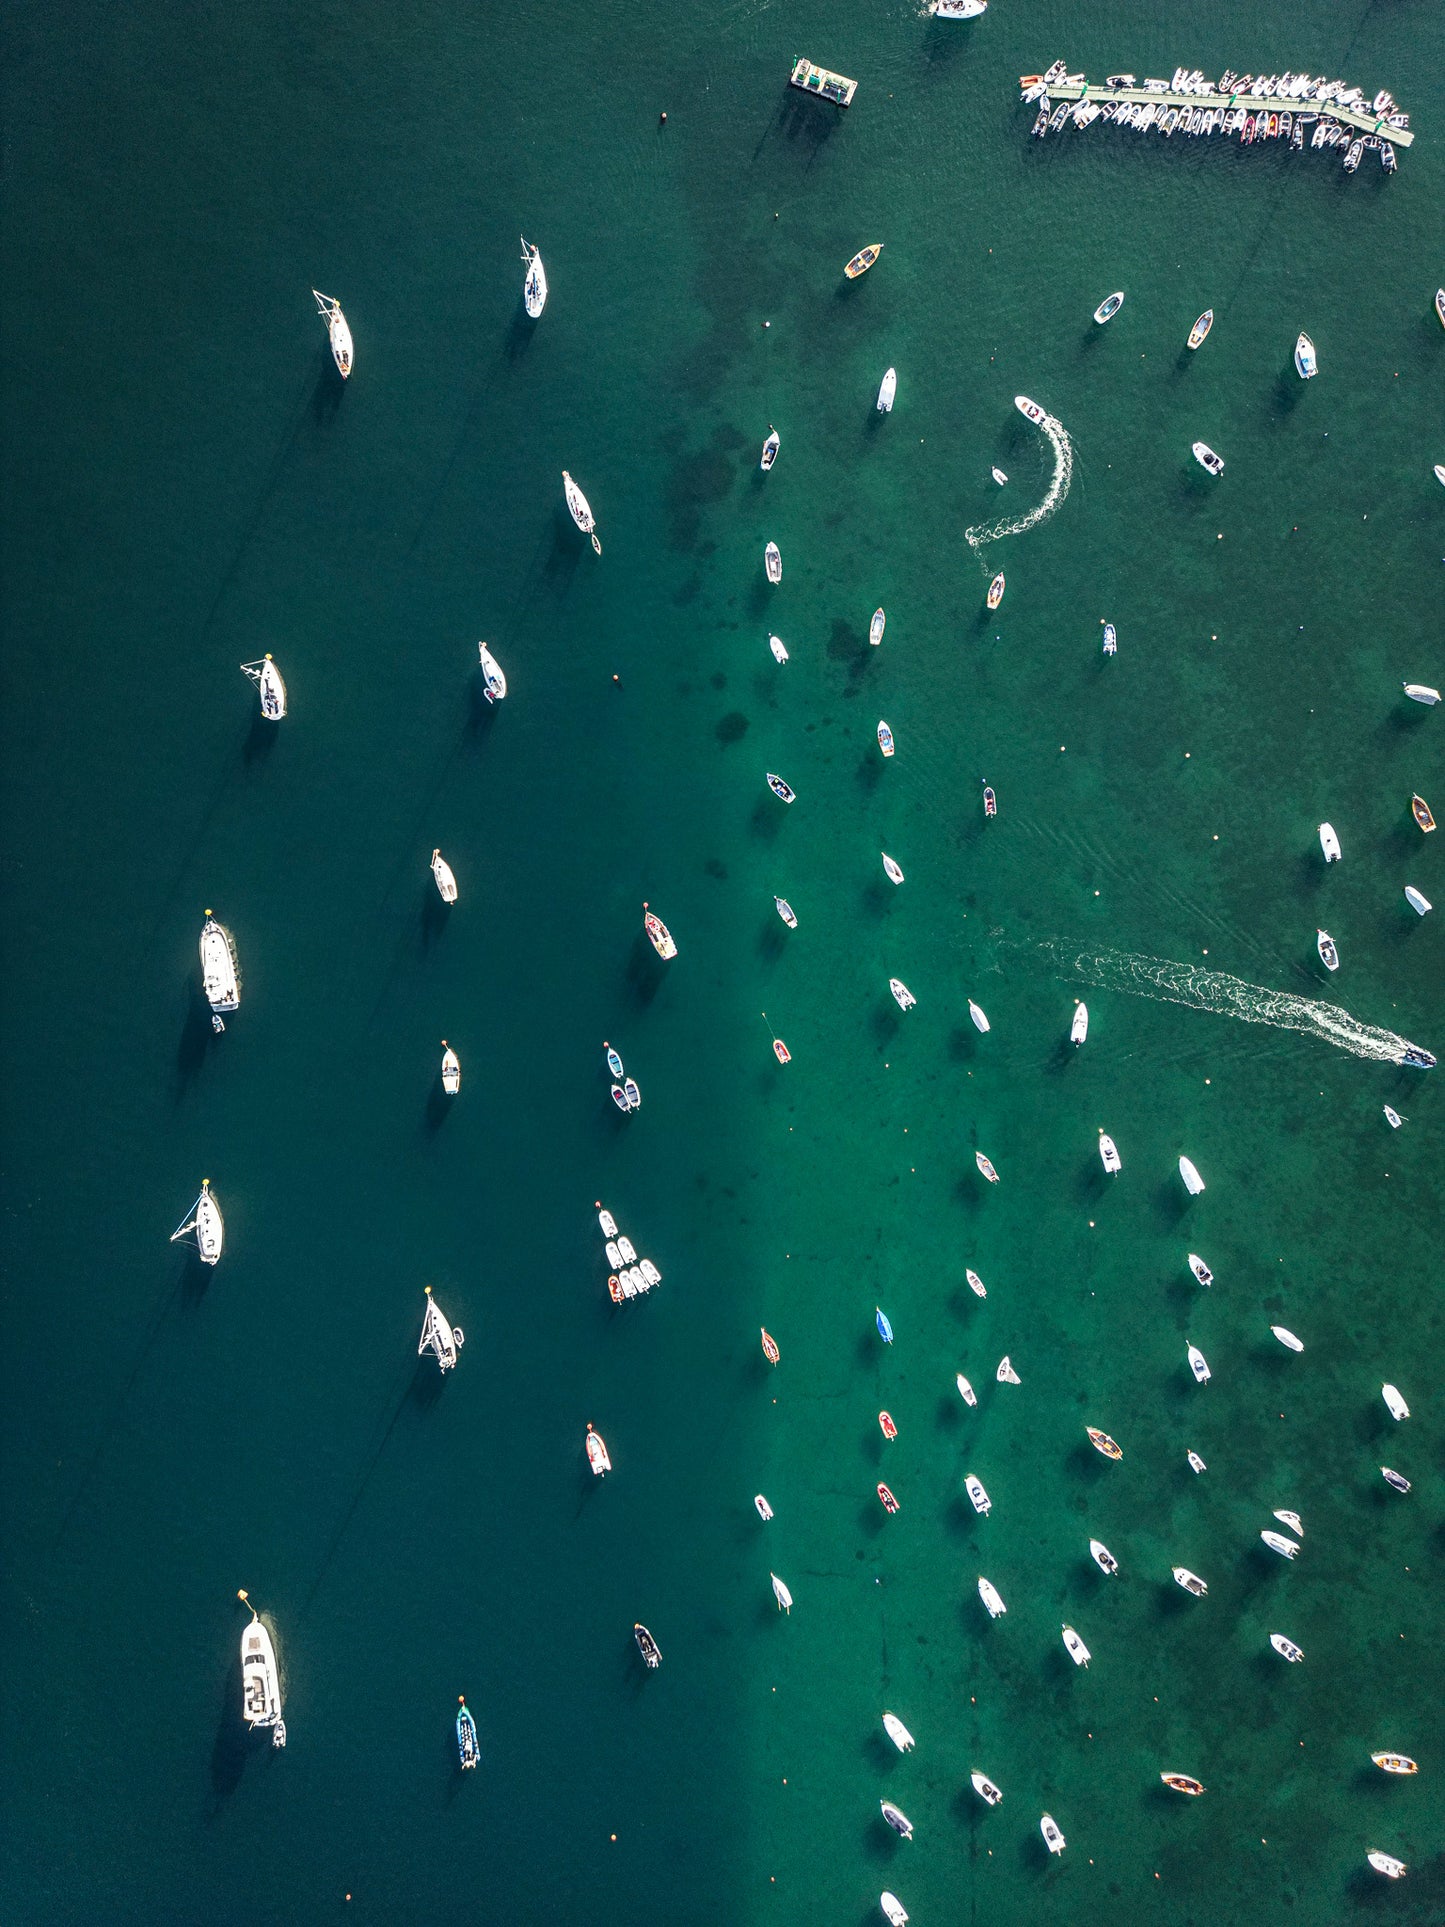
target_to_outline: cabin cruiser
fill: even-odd
[[[768,582],[775,585],[782,581],[782,562],[780,550],[775,542],[769,541],[765,549],[765,570]]]
[[[1106,1173],[1115,1174],[1122,1169],[1122,1161],[1113,1139],[1100,1130],[1098,1145],[1099,1153]]]
[[[1197,350],[1211,330],[1214,320],[1214,311],[1208,308],[1197,319],[1190,332],[1186,345],[1187,349],[1191,351]]]
[[[898,978],[889,978],[889,985],[890,990],[901,1010],[906,1011],[916,1006],[916,998]]]
[[[980,1480],[970,1472],[965,1479],[965,1489],[976,1512],[981,1516],[987,1516],[991,1509],[991,1501]]]
[[[1117,291],[1107,296],[1094,311],[1093,319],[1096,324],[1103,324],[1112,318],[1122,306],[1125,298],[1123,291]]]
[[[1066,1649],[1076,1665],[1087,1668],[1091,1655],[1088,1648],[1072,1626],[1065,1623],[1062,1627],[1062,1639]]]
[[[790,804],[795,800],[796,794],[783,778],[772,772],[767,772],[766,779],[769,789],[782,801],[786,804]]]
[[[171,1235],[169,1242],[187,1241],[194,1242],[201,1262],[212,1267],[219,1262],[224,1242],[224,1222],[219,1206],[210,1190],[209,1179],[203,1179],[201,1191],[189,1211],[185,1220]]]
[[[446,1095],[453,1096],[459,1092],[461,1077],[461,1068],[456,1052],[447,1044],[447,1040],[442,1039],[443,1053],[441,1063],[441,1075],[443,1090]]]
[[[464,1698],[459,1696],[459,1708],[456,1718],[456,1734],[461,1769],[465,1770],[477,1768],[480,1756],[478,1735],[474,1719],[466,1705]]]
[[[996,1806],[1003,1800],[1002,1790],[984,1774],[978,1771],[973,1771],[970,1776],[972,1786],[981,1799],[991,1806]]]
[[[1191,1342],[1187,1349],[1188,1362],[1196,1381],[1202,1385],[1209,1381],[1211,1373],[1203,1354]]]
[[[244,1720],[249,1730],[271,1727],[273,1747],[285,1747],[286,1729],[281,1716],[282,1705],[277,1664],[270,1632],[260,1619],[245,1590],[237,1594],[250,1610],[253,1617],[241,1636],[241,1676]]]
[[[956,1386],[961,1396],[970,1407],[977,1407],[977,1399],[970,1382],[962,1372],[956,1374]]]
[[[424,1287],[427,1301],[423,1329],[418,1347],[418,1356],[431,1352],[436,1357],[442,1374],[455,1367],[459,1348],[465,1343],[463,1331],[452,1326],[437,1306],[432,1294],[432,1286]]]
[[[455,876],[450,866],[441,856],[439,847],[432,852],[430,867],[439,893],[446,904],[454,904],[458,898],[458,888]]]
[[[789,659],[789,653],[781,638],[773,634],[769,634],[769,646],[774,658],[780,665],[786,663]]]
[[[1203,1784],[1191,1776],[1169,1772],[1161,1772],[1159,1777],[1162,1783],[1173,1790],[1192,1796],[1199,1796],[1206,1790]]]
[[[1303,1342],[1294,1334],[1282,1325],[1272,1324],[1270,1328],[1272,1333],[1282,1346],[1295,1352],[1302,1352],[1304,1348]]]
[[[1367,1853],[1366,1858],[1368,1863],[1373,1869],[1391,1879],[1399,1879],[1407,1872],[1407,1864],[1398,1858],[1378,1850],[1372,1850]]]
[[[970,1017],[977,1031],[982,1034],[986,1033],[992,1028],[984,1011],[971,997],[968,1001]]]
[[[485,642],[479,642],[479,657],[483,680],[483,691],[486,701],[491,705],[506,698],[507,686],[505,675],[496,659],[489,650]]]
[[[1317,948],[1320,958],[1326,969],[1332,972],[1339,968],[1339,960],[1337,947],[1328,932],[1317,928]]]
[[[883,1725],[889,1737],[901,1753],[905,1753],[913,1748],[915,1744],[914,1738],[901,1720],[890,1712],[885,1711],[882,1716]]]
[[[1201,1598],[1207,1595],[1208,1586],[1199,1576],[1183,1566],[1175,1566],[1172,1570],[1175,1583],[1192,1595]]]
[[[877,738],[882,755],[886,758],[891,758],[895,753],[895,741],[891,730],[885,719],[880,719],[877,728]]]
[[[875,610],[870,620],[869,641],[871,646],[878,646],[881,642],[884,633],[886,618],[884,610],[881,606]]]
[[[595,552],[600,556],[602,552],[600,541],[595,531],[595,519],[587,499],[568,472],[564,470],[562,474],[566,504],[578,528],[589,536]]]
[[[261,717],[268,721],[278,721],[285,717],[287,704],[285,684],[269,652],[261,659],[239,665],[242,671],[257,687]]]
[[[1297,1557],[1300,1548],[1297,1543],[1272,1530],[1264,1530],[1260,1535],[1262,1542],[1281,1556],[1291,1560]]]
[[[1090,1554],[1102,1572],[1109,1576],[1117,1576],[1119,1568],[1117,1559],[1101,1541],[1091,1538],[1089,1542]]]
[[[1290,1663],[1299,1663],[1304,1657],[1302,1650],[1293,1640],[1280,1633],[1271,1633],[1269,1637],[1269,1643],[1276,1652]]]
[[[883,865],[887,876],[896,885],[902,884],[905,880],[903,871],[894,859],[886,853],[881,853]]]
[[[1046,1813],[1041,1816],[1040,1825],[1041,1833],[1050,1853],[1054,1855],[1062,1855],[1066,1846],[1066,1840],[1052,1816]]]
[[[1313,378],[1318,372],[1318,365],[1315,347],[1310,337],[1302,331],[1298,336],[1294,351],[1294,360],[1297,372],[1304,381]]]
[[[1005,1603],[995,1587],[987,1578],[980,1576],[977,1582],[978,1593],[991,1618],[997,1618],[1005,1614],[1007,1610]]]
[[[1402,1421],[1408,1418],[1410,1414],[1408,1405],[1397,1387],[1386,1382],[1382,1387],[1382,1396],[1392,1418],[1397,1421]]]
[[[594,1476],[603,1476],[613,1468],[604,1440],[589,1422],[586,1433],[585,1445],[588,1460]]]
[[[778,1609],[786,1614],[790,1614],[793,1603],[793,1598],[790,1591],[785,1582],[773,1572],[770,1576],[773,1591]]]
[[[1214,1274],[1199,1255],[1191,1252],[1188,1256],[1188,1264],[1189,1268],[1201,1286],[1209,1287],[1212,1283]]]
[[[989,610],[996,610],[1002,601],[1005,590],[1005,574],[1001,571],[995,575],[990,584],[987,594],[986,603]]]
[[[1224,461],[1204,441],[1195,441],[1192,445],[1192,452],[1197,462],[1211,475],[1216,477],[1222,474],[1224,469]]]
[[[1384,1480],[1395,1490],[1403,1494],[1408,1493],[1411,1489],[1411,1481],[1402,1474],[1383,1465],[1380,1469]]]
[[[540,317],[546,304],[548,286],[538,247],[527,244],[524,235],[521,239],[522,258],[526,266],[523,289],[525,310],[529,318],[534,320]]]
[[[780,447],[780,437],[770,424],[770,430],[762,449],[760,467],[763,472],[768,472],[775,463]]]
[[[889,1801],[884,1800],[879,1803],[883,1818],[892,1829],[907,1841],[913,1838],[913,1827],[911,1822],[901,1809]]]
[[[1076,1007],[1070,1029],[1070,1041],[1077,1046],[1087,1039],[1089,1016],[1086,1004],[1080,1001]]]
[[[784,899],[775,895],[774,900],[778,914],[787,927],[795,930],[798,926],[797,917],[790,904]]]
[[[896,394],[897,381],[896,370],[890,367],[886,372],[880,385],[876,405],[877,412],[891,412]]]
[[[1021,1378],[1012,1365],[1010,1357],[1006,1354],[1001,1360],[996,1370],[996,1382],[1017,1385],[1021,1384]]]
[[[773,1508],[762,1493],[755,1495],[753,1502],[760,1518],[765,1522],[770,1521],[774,1516]]]
[[[659,1647],[648,1629],[638,1621],[634,1626],[634,1639],[648,1669],[657,1669],[660,1665],[661,1656]]]
[[[1178,1163],[1181,1178],[1190,1195],[1198,1195],[1204,1191],[1205,1185],[1197,1169],[1188,1157],[1180,1156]]]
[[[342,378],[347,379],[353,368],[354,355],[351,331],[338,301],[313,288],[313,295],[317,302],[319,314],[327,321],[329,341],[335,364]]]
[[[972,1268],[966,1268],[965,1275],[971,1290],[980,1298],[986,1298],[987,1292],[981,1277]]]
[[[1017,395],[1014,399],[1014,405],[1034,426],[1041,426],[1047,418],[1046,412],[1040,405],[1023,395]]]
[[[886,1889],[880,1896],[880,1908],[891,1927],[905,1927],[910,1917],[899,1899]]]
[[[676,945],[665,923],[645,906],[644,927],[647,935],[658,955],[665,960],[675,958],[678,953]]]
[[[212,1029],[219,1034],[225,1030],[222,1013],[233,1012],[239,1008],[240,982],[236,946],[231,932],[215,918],[208,907],[199,942],[204,994],[212,1012]]]
[[[1341,850],[1338,837],[1332,825],[1325,821],[1319,827],[1319,837],[1324,858],[1327,863],[1339,861],[1341,856]]]
[[[980,1152],[975,1152],[975,1162],[980,1173],[990,1184],[996,1184],[1000,1182],[999,1174],[989,1158]]]
[[[1114,1461],[1121,1461],[1123,1456],[1122,1450],[1109,1434],[1090,1426],[1085,1429],[1092,1446],[1104,1456]]]
[[[1417,1763],[1408,1756],[1390,1752],[1382,1751],[1371,1754],[1372,1762],[1385,1772],[1397,1775],[1412,1775],[1419,1771]]]

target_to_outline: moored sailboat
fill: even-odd
[[[778,1609],[786,1614],[790,1614],[793,1603],[793,1597],[786,1583],[775,1574],[771,1572],[770,1577],[773,1591]]]
[[[644,927],[647,935],[658,955],[665,960],[670,960],[678,955],[677,947],[667,927],[655,913],[651,913],[644,902]]]
[[[263,658],[240,665],[241,670],[257,687],[261,717],[268,721],[278,721],[285,717],[287,706],[287,695],[284,682],[269,651]]]
[[[507,696],[507,684],[504,672],[484,641],[479,641],[479,659],[483,677],[483,691],[486,700],[490,705],[502,700]]]
[[[351,331],[338,301],[313,288],[320,315],[327,321],[329,341],[335,364],[343,380],[349,377],[354,363],[354,349]]]
[[[430,866],[438,891],[445,903],[454,904],[458,898],[458,888],[455,876],[449,864],[442,858],[439,848],[435,848],[431,854]]]
[[[577,527],[590,538],[594,551],[600,556],[602,552],[600,541],[595,531],[595,518],[586,497],[567,471],[563,470],[562,474],[566,504]]]
[[[437,1359],[440,1371],[444,1373],[456,1366],[458,1350],[464,1342],[464,1335],[460,1328],[454,1328],[437,1306],[432,1293],[432,1286],[425,1287],[426,1301],[423,1329],[418,1347],[418,1356],[431,1352]]]
[[[535,320],[541,316],[547,300],[548,285],[539,250],[535,245],[529,245],[523,236],[521,240],[522,258],[526,266],[523,291],[525,310],[529,318]]]
[[[173,1243],[184,1239],[195,1243],[201,1262],[212,1267],[219,1262],[224,1242],[224,1223],[220,1209],[210,1189],[209,1178],[203,1179],[201,1191],[190,1209],[186,1219],[172,1234],[169,1241]]]

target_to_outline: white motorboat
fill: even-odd
[[[991,1501],[980,1480],[970,1472],[965,1479],[965,1488],[976,1513],[985,1517],[991,1510]]]
[[[1304,381],[1313,378],[1318,372],[1317,354],[1311,338],[1302,331],[1297,338],[1294,351],[1294,360],[1297,372]]]
[[[624,1234],[619,1234],[617,1241],[618,1248],[622,1262],[629,1266],[637,1262],[637,1253],[630,1239]]]
[[[1386,1120],[1392,1129],[1398,1129],[1406,1120],[1389,1105],[1385,1105],[1382,1110]]]
[[[456,1095],[460,1089],[461,1073],[459,1059],[455,1051],[447,1044],[447,1040],[442,1039],[441,1079],[444,1092],[450,1096]]]
[[[891,882],[898,886],[905,880],[903,871],[896,861],[886,853],[881,853],[884,870]],[[890,980],[891,984],[897,980]]]
[[[1411,908],[1420,916],[1427,914],[1432,908],[1431,902],[1414,885],[1407,885],[1404,889],[1404,895]]]
[[[1049,1852],[1054,1855],[1062,1855],[1066,1846],[1066,1840],[1051,1814],[1045,1813],[1040,1818],[1040,1830]]]
[[[342,378],[347,379],[353,368],[354,352],[351,331],[338,301],[313,288],[313,293],[318,305],[318,311],[327,322],[329,341],[335,364]]]
[[[782,560],[780,550],[775,542],[769,541],[765,549],[765,570],[768,581],[775,585],[782,581]]]
[[[1041,426],[1047,418],[1045,410],[1037,403],[1022,395],[1016,395],[1013,402],[1016,407],[1034,426]]]
[[[902,1721],[895,1714],[885,1711],[882,1716],[883,1725],[889,1737],[901,1753],[905,1753],[913,1748],[915,1744],[914,1738]]]
[[[1370,1850],[1366,1856],[1367,1862],[1374,1870],[1391,1879],[1399,1879],[1407,1872],[1407,1864],[1396,1857],[1379,1850]]]
[[[882,755],[886,758],[891,758],[895,753],[895,743],[892,731],[886,720],[880,719],[877,728],[877,737]]]
[[[913,1835],[913,1826],[907,1815],[893,1803],[884,1800],[880,1802],[880,1811],[887,1824],[905,1840],[911,1840]]]
[[[789,805],[796,800],[796,793],[786,781],[779,774],[772,772],[766,772],[767,787],[783,802]]]
[[[479,656],[485,699],[490,704],[503,700],[507,694],[507,684],[505,675],[496,659],[489,650],[485,642],[479,642]]]
[[[1124,291],[1117,291],[1107,296],[1094,311],[1093,319],[1096,324],[1103,324],[1113,318],[1122,306],[1125,298]]]
[[[790,904],[784,899],[775,895],[774,900],[778,914],[787,927],[795,930],[798,926],[797,917]]]
[[[619,1246],[615,1240],[607,1240],[605,1247],[605,1256],[610,1267],[615,1271],[620,1271],[624,1265]]]
[[[770,432],[763,445],[760,462],[760,467],[763,472],[769,471],[776,461],[780,448],[780,436],[770,427]]]
[[[1106,1173],[1115,1174],[1122,1169],[1122,1160],[1113,1139],[1101,1130],[1099,1134],[1098,1143],[1099,1154]]]
[[[1207,1469],[1206,1464],[1197,1452],[1189,1450],[1186,1456],[1191,1469],[1196,1475],[1203,1473]]]
[[[1110,622],[1105,622],[1103,626],[1102,653],[1108,656],[1117,655],[1117,634],[1115,625]]]
[[[1438,463],[1433,465],[1433,471],[1437,480],[1445,487],[1445,464]]]
[[[1080,1002],[1076,1007],[1070,1029],[1070,1041],[1076,1046],[1085,1041],[1088,1033],[1089,1014],[1086,1003]]]
[[[285,717],[287,706],[286,686],[269,652],[263,658],[240,665],[241,670],[257,687],[261,717],[268,721],[278,721]]]
[[[793,1603],[793,1598],[787,1585],[774,1573],[770,1575],[774,1595],[779,1610],[790,1615]]]
[[[972,1771],[970,1777],[972,1786],[979,1797],[992,1807],[1001,1803],[1003,1796],[1001,1789],[980,1771]]]
[[[1199,1576],[1183,1566],[1175,1566],[1172,1570],[1175,1583],[1195,1597],[1207,1596],[1208,1586]]]
[[[458,900],[458,888],[455,876],[450,866],[441,856],[439,847],[432,852],[430,866],[438,890],[444,902],[452,904]]]
[[[970,997],[968,1004],[970,1017],[977,1031],[981,1033],[986,1033],[992,1028],[984,1010]]]
[[[1202,1385],[1209,1381],[1211,1373],[1203,1354],[1191,1342],[1187,1349],[1188,1363],[1196,1381]]]
[[[765,1522],[770,1521],[774,1516],[773,1509],[765,1496],[760,1493],[754,1496],[753,1502],[760,1518]]]
[[[985,1286],[979,1275],[970,1268],[966,1268],[965,1275],[969,1286],[979,1298],[986,1298],[987,1294]]]
[[[774,658],[780,665],[786,663],[789,659],[789,653],[781,638],[773,634],[769,634],[769,646]]]
[[[1409,699],[1426,706],[1434,706],[1441,702],[1441,691],[1430,686],[1416,683],[1405,683],[1401,686]]]
[[[988,0],[929,0],[929,12],[939,18],[962,20],[977,18],[986,11]]]
[[[1317,948],[1319,956],[1326,969],[1332,972],[1339,968],[1339,959],[1337,947],[1329,933],[1322,929],[1317,929]]]
[[[1010,1357],[1006,1354],[1001,1360],[996,1370],[996,1382],[1016,1385],[1022,1384],[1021,1378],[1012,1365]]]
[[[638,1265],[645,1289],[652,1289],[661,1283],[662,1275],[654,1263],[649,1258],[640,1258]]]
[[[1076,1666],[1087,1667],[1091,1657],[1090,1651],[1072,1626],[1066,1623],[1062,1626],[1061,1635],[1065,1647]]]
[[[427,1286],[423,1329],[418,1347],[418,1356],[431,1352],[437,1359],[440,1371],[444,1373],[456,1366],[458,1350],[464,1344],[464,1335],[460,1328],[454,1328],[436,1305],[431,1287]]]
[[[610,1044],[604,1041],[604,1050],[607,1067],[612,1077],[619,1082],[625,1078],[625,1070],[623,1062],[618,1052]],[[615,1222],[613,1230],[609,1235],[615,1235]]]
[[[1408,1418],[1410,1414],[1408,1405],[1398,1388],[1394,1384],[1386,1383],[1382,1385],[1382,1396],[1392,1418],[1397,1421],[1402,1421]]]
[[[244,1589],[237,1595],[251,1610],[252,1618],[241,1636],[241,1673],[243,1718],[249,1730],[272,1728],[274,1746],[283,1747],[286,1743],[286,1728],[281,1716],[282,1704],[276,1656],[269,1631],[260,1618]]]
[[[971,1407],[977,1407],[977,1399],[970,1382],[962,1372],[956,1374],[956,1386],[965,1403]]]
[[[1338,836],[1331,824],[1324,822],[1319,825],[1319,838],[1325,861],[1328,863],[1340,860],[1341,852]]]
[[[612,1239],[617,1236],[617,1225],[614,1215],[608,1210],[599,1204],[597,1208],[600,1228],[605,1238]]]
[[[1382,1465],[1380,1469],[1383,1478],[1393,1489],[1402,1494],[1407,1494],[1411,1489],[1411,1481],[1404,1475],[1397,1471]]]
[[[870,645],[877,646],[881,643],[884,632],[886,620],[884,609],[880,606],[874,613],[870,621],[869,636]]]
[[[1181,1178],[1190,1195],[1198,1195],[1205,1190],[1205,1184],[1197,1169],[1187,1156],[1179,1156],[1178,1165]]]
[[[1089,1544],[1090,1553],[1096,1564],[1106,1575],[1117,1576],[1119,1568],[1117,1559],[1101,1541],[1091,1537]]]
[[[1199,316],[1190,332],[1186,345],[1187,349],[1191,351],[1197,350],[1209,333],[1214,321],[1214,310],[1208,309]]]
[[[1285,1525],[1301,1539],[1304,1535],[1304,1529],[1300,1515],[1292,1509],[1277,1509],[1272,1512],[1273,1517]]]
[[[209,1185],[209,1179],[203,1179],[202,1189],[183,1222],[171,1235],[169,1242],[187,1241],[194,1242],[201,1262],[210,1266],[217,1265],[222,1254],[224,1242],[224,1224],[222,1214]]]
[[[1288,1662],[1295,1663],[1302,1661],[1304,1655],[1301,1648],[1292,1640],[1280,1633],[1271,1633],[1269,1637],[1269,1642],[1273,1649]]]
[[[1225,466],[1224,461],[1204,441],[1195,441],[1192,445],[1192,452],[1197,462],[1210,474],[1216,477],[1222,474]]]
[[[603,1476],[613,1468],[604,1440],[589,1422],[587,1428],[585,1442],[586,1453],[592,1471],[595,1476]]]
[[[595,531],[595,518],[587,499],[568,472],[562,471],[566,503],[574,521],[580,530],[589,536],[594,550],[599,556],[602,552],[600,541]]]
[[[877,397],[876,408],[878,412],[891,412],[896,394],[897,382],[896,370],[890,366],[883,377]]]
[[[991,580],[986,596],[986,606],[991,611],[996,610],[1002,601],[1006,586],[1005,575],[1003,571],[999,571]]]
[[[1265,1530],[1260,1533],[1260,1538],[1264,1544],[1284,1558],[1291,1560],[1297,1557],[1301,1547],[1296,1542],[1272,1530]]]
[[[541,316],[547,300],[548,285],[539,250],[535,245],[529,245],[523,236],[521,240],[522,258],[526,266],[523,292],[525,309],[528,317],[535,320]]]
[[[1188,1265],[1196,1280],[1203,1286],[1207,1287],[1212,1284],[1214,1275],[1212,1271],[1199,1255],[1191,1252],[1188,1256]]]
[[[221,1033],[225,1028],[222,1013],[234,1012],[239,1007],[240,983],[236,946],[231,932],[215,918],[208,907],[199,942],[204,994],[211,1009],[213,1030]]]
[[[991,1618],[997,1618],[1004,1615],[1007,1610],[1005,1603],[995,1587],[986,1577],[980,1576],[977,1582],[978,1593]]]
[[[992,478],[997,485],[1002,486],[1006,484],[1008,480],[1007,474],[995,465],[991,469]]]
[[[1302,1352],[1304,1348],[1303,1341],[1282,1325],[1272,1324],[1270,1328],[1272,1333],[1281,1345],[1294,1352]]]
[[[898,1897],[886,1890],[880,1894],[880,1908],[891,1927],[904,1927],[910,1917]]]
[[[892,994],[901,1010],[906,1011],[916,1006],[916,998],[898,978],[889,978],[889,987]]]

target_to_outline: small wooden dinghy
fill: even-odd
[[[996,610],[1002,601],[1005,590],[1005,575],[1001,570],[992,580],[988,589],[986,601],[989,610]]]
[[[1397,1775],[1413,1775],[1418,1772],[1418,1764],[1408,1756],[1392,1752],[1380,1751],[1371,1754],[1372,1762],[1383,1771]]]
[[[1104,1456],[1114,1461],[1122,1460],[1123,1455],[1122,1450],[1110,1435],[1094,1427],[1086,1427],[1086,1433],[1092,1445]]]
[[[441,856],[440,849],[436,848],[432,853],[430,866],[438,891],[445,903],[452,904],[458,900],[458,888],[454,874],[450,866]]]
[[[867,244],[856,253],[844,267],[845,278],[855,280],[865,273],[875,264],[885,244]]]
[[[1190,332],[1186,345],[1189,351],[1197,350],[1209,333],[1214,323],[1214,311],[1208,308],[1197,319]]]
[[[461,1073],[459,1060],[454,1050],[448,1044],[444,1038],[442,1042],[441,1078],[444,1092],[450,1096],[456,1095],[460,1089]]]
[[[1417,793],[1411,797],[1411,813],[1422,832],[1429,833],[1436,829],[1436,822],[1426,801]]]
[[[1188,1795],[1197,1797],[1206,1791],[1203,1784],[1191,1776],[1170,1772],[1161,1772],[1159,1777],[1164,1785],[1175,1791]]]
[[[782,581],[782,559],[777,543],[770,541],[765,547],[765,570],[768,581],[775,585]]]

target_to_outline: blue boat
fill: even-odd
[[[609,1043],[604,1043],[607,1066],[613,1078],[620,1083],[624,1080],[625,1075],[623,1062],[619,1055]]]
[[[880,1308],[875,1308],[876,1321],[878,1330],[885,1343],[892,1344],[894,1336],[890,1321]]]
[[[474,1720],[467,1707],[464,1698],[459,1696],[459,1710],[456,1720],[457,1741],[462,1769],[476,1768],[479,1760],[479,1745],[477,1731]]]

